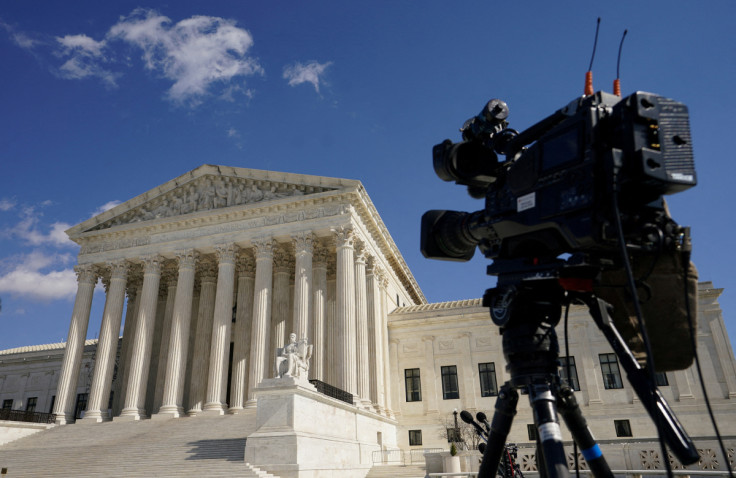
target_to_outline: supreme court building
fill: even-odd
[[[123,203],[66,231],[81,247],[76,268],[78,286],[66,343],[0,351],[0,401],[15,408],[33,398],[34,407],[52,412],[58,424],[192,417],[203,414],[237,414],[257,407],[257,385],[274,376],[274,358],[291,333],[313,345],[308,377],[351,394],[353,407],[390,425],[396,436],[383,438],[377,449],[447,448],[453,410],[483,411],[491,416],[500,385],[507,380],[500,335],[479,299],[429,305],[360,181],[205,165]],[[573,307],[570,319],[570,350],[561,359],[572,366],[569,380],[591,429],[599,440],[650,443],[657,433],[618,365],[615,355],[583,307]],[[699,286],[697,341],[708,391],[718,420],[730,426],[725,435],[736,445],[736,363],[718,302],[721,290],[704,281]],[[710,439],[711,434],[696,373],[691,369],[659,374],[660,389],[693,438]],[[107,290],[98,341],[86,341],[93,291],[99,279]],[[533,443],[531,410],[523,397],[509,441]]]

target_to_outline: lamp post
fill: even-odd
[[[458,424],[457,417],[458,419],[458,411],[456,407],[453,412],[454,418],[454,433],[453,442],[454,442],[458,441],[458,437],[459,433]]]

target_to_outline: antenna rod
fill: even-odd
[[[597,23],[594,44],[593,50],[588,71],[586,73],[584,95],[587,96],[593,95],[594,91],[593,87],[592,74],[592,67],[597,45],[599,30],[601,20],[598,16]]]
[[[617,77],[614,81],[613,89],[616,96],[621,96],[620,79],[620,65],[622,49],[623,43],[628,31],[627,28],[623,34],[620,43],[618,52],[617,67]]]

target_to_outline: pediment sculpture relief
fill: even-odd
[[[195,182],[187,184],[121,215],[97,226],[93,230],[103,229],[123,224],[127,224],[187,214],[195,212],[272,200],[281,198],[323,192],[329,188],[257,181],[239,178],[204,177],[199,179]]]
[[[290,343],[282,348],[277,348],[277,355],[275,363],[275,378],[290,377],[308,379],[309,363],[311,359],[313,349],[313,345],[308,345],[306,337],[297,341],[297,335],[293,333],[290,336]]]

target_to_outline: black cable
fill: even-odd
[[[684,260],[685,295],[686,309],[690,335],[691,345],[695,359],[696,368],[702,391],[708,412],[727,468],[730,476],[734,478],[734,473],[729,462],[723,441],[718,428],[710,402],[705,385],[696,346],[696,333],[692,318],[690,300],[689,302],[688,279],[690,261],[687,257]]]
[[[612,194],[612,206],[616,230],[621,251],[621,257],[627,277],[627,281],[639,328],[646,351],[646,363],[650,382],[650,394],[656,387],[656,382],[653,353],[644,322],[632,268],[630,263],[618,206],[618,195],[617,188],[614,186]],[[654,416],[654,422],[657,429],[663,460],[665,463],[668,476],[673,477],[672,469],[664,439],[661,430],[662,426],[660,422],[661,417],[656,413]]]

